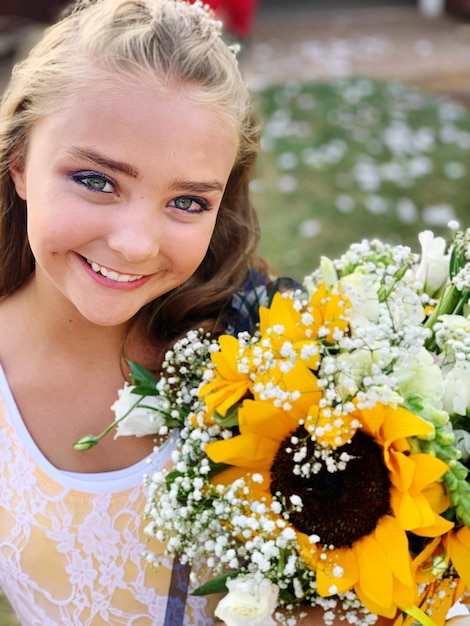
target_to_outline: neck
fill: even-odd
[[[52,358],[56,357],[72,359],[76,364],[85,363],[89,367],[114,361],[120,357],[125,339],[130,332],[131,322],[114,326],[103,326],[92,323],[84,317],[64,299],[62,301],[52,300],[42,293],[33,278],[5,302],[12,307],[12,319],[16,319],[14,325],[19,332],[30,344],[39,358]]]

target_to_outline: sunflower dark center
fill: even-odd
[[[350,442],[329,453],[338,463],[341,454],[345,452],[350,456],[345,469],[333,472],[329,471],[323,462],[320,470],[305,477],[293,473],[295,462],[293,456],[302,448],[308,448],[304,462],[311,459],[315,461],[314,454],[318,447],[302,426],[282,442],[271,468],[271,494],[281,494],[281,502],[289,503],[292,495],[300,496],[303,504],[302,511],[289,512],[289,520],[298,530],[308,535],[314,534],[319,536],[322,544],[331,545],[337,548],[351,545],[358,539],[371,533],[381,517],[390,512],[390,482],[387,469],[383,462],[382,449],[372,438],[358,430]],[[293,444],[293,435],[298,442]]]

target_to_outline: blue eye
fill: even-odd
[[[210,206],[208,202],[202,198],[189,195],[181,196],[174,199],[169,204],[187,213],[199,214],[205,211],[209,210]]]
[[[88,171],[84,172],[80,172],[72,174],[71,177],[74,181],[90,190],[94,192],[111,193],[115,192],[116,188],[115,184],[111,179],[104,175],[97,172]]]

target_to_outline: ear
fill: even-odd
[[[9,169],[11,177],[13,181],[16,191],[20,198],[26,201],[26,175],[25,171],[24,164],[20,164],[19,159],[12,159],[10,163]]]

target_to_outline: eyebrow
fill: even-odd
[[[76,147],[72,147],[67,151],[73,158],[84,159],[100,167],[104,167],[112,171],[122,173],[130,177],[137,179],[141,178],[139,171],[133,166],[125,162],[118,161],[101,154],[90,148]],[[223,192],[225,187],[222,183],[218,181],[204,182],[188,181],[181,179],[175,179],[171,185],[171,189],[177,191],[184,189],[190,190],[194,193],[207,193],[213,191]]]
[[[195,193],[205,193],[213,191],[224,192],[224,186],[221,182],[217,181],[209,182],[202,182],[188,181],[181,179],[177,179],[171,183],[171,190],[178,191],[184,189],[190,190]]]
[[[67,151],[73,158],[84,159],[100,167],[104,167],[112,171],[122,173],[136,179],[140,178],[140,175],[137,169],[130,164],[112,159],[101,154],[90,148],[73,147]]]

